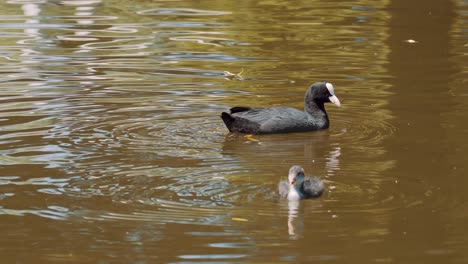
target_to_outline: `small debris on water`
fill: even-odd
[[[248,222],[248,220],[244,218],[233,217],[231,218],[233,221]]]
[[[241,75],[244,71],[243,67],[242,70],[238,73],[237,74],[229,72],[230,71],[225,71],[223,72],[225,79],[229,80],[233,80],[235,79],[240,80],[244,80],[244,77]]]
[[[412,44],[418,43],[418,41],[412,39],[409,39],[404,41],[405,42]]]
[[[259,142],[259,140],[255,139],[252,134],[249,134],[244,136],[247,140],[255,142]]]

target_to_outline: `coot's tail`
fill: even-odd
[[[229,130],[231,133],[232,131],[232,126],[235,120],[236,119],[229,114],[225,112],[222,112],[221,117],[226,126]]]
[[[230,132],[236,132],[252,134],[259,134],[260,124],[253,122],[246,118],[237,116],[232,114],[235,114],[251,110],[251,108],[245,107],[234,107],[230,109],[231,114],[222,111],[221,117]]]

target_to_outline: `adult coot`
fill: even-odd
[[[323,103],[331,102],[340,107],[340,100],[335,96],[333,84],[324,82],[318,82],[311,85],[308,89],[305,95],[305,102],[304,111],[289,107],[272,107],[268,108],[234,107],[230,109],[230,113],[222,112],[221,117],[230,132],[236,132],[254,134],[304,132],[329,128],[329,120]]]
[[[288,181],[285,180],[280,182],[278,186],[280,195],[290,200],[296,200],[310,198],[316,198],[321,196],[325,189],[323,183],[319,178],[315,177],[309,177],[305,176],[303,168],[297,165],[295,165],[290,168],[288,177]]]

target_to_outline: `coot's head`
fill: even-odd
[[[297,183],[299,183],[303,181],[305,176],[304,175],[304,171],[302,167],[298,165],[295,165],[290,168],[288,178],[290,184],[293,185]]]
[[[339,100],[336,96],[334,90],[334,88],[332,84],[327,82],[316,82],[310,86],[306,93],[306,101],[314,101],[321,104],[325,103],[330,102],[338,106],[340,106],[341,105]]]

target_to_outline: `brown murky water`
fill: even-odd
[[[387,1],[197,1],[45,1],[13,0],[0,3],[0,72],[0,222],[3,230],[0,245],[3,263],[299,263],[468,263],[468,218],[467,167],[468,135],[467,4],[464,0],[448,1],[397,0]],[[252,138],[229,134],[218,115],[233,105],[275,106],[284,105],[302,108],[304,91],[311,82],[323,80],[332,81],[343,107],[328,106],[332,127],[325,131],[297,134],[256,136]],[[292,164],[301,164],[308,173],[324,178],[328,191],[321,199],[290,203],[278,198],[276,186]],[[224,72],[241,73],[238,77]]]

